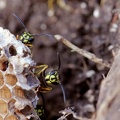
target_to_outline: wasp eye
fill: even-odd
[[[34,40],[34,38],[29,38],[29,40],[28,38],[29,42],[33,42]]]
[[[54,69],[53,71],[50,72],[51,75],[54,75],[55,73]]]

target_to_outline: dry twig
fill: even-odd
[[[79,116],[78,117],[74,111],[73,112],[74,107],[67,107],[69,108],[65,108],[65,109],[60,111],[59,113],[64,114],[57,120],[67,120],[67,118],[66,117],[72,114],[75,119],[80,120],[90,120],[92,119],[83,118]]]
[[[104,62],[103,59],[101,59],[95,56],[94,54],[82,49],[81,49],[70,42],[66,39],[59,35],[54,35],[54,37],[57,41],[61,42],[67,46],[73,50],[71,51],[75,51],[81,55],[96,63],[101,64],[103,66],[110,68],[111,65],[107,63]]]

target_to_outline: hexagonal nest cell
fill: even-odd
[[[17,55],[17,53],[16,48],[12,45],[11,47],[10,45],[9,52],[12,57],[13,56]]]
[[[0,62],[0,70],[5,71],[7,69],[9,61],[8,63],[8,61],[5,57],[1,57]]]
[[[22,41],[16,40],[15,36],[8,31],[9,30],[4,30],[4,29],[0,27],[0,120],[29,120],[33,119],[35,120],[39,120],[39,118],[35,112],[33,102],[36,103],[38,98],[34,90],[35,87],[39,86],[39,81],[36,76],[32,73],[31,69],[33,69],[35,65],[35,62],[32,60],[31,55],[32,57],[30,49],[21,42]],[[24,70],[27,69],[26,71]]]
[[[10,74],[6,74],[5,77],[5,83],[12,86],[16,85],[17,79],[15,75]]]

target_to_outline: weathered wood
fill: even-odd
[[[95,120],[120,120],[120,51],[119,51],[115,58],[115,59],[112,66],[111,67],[109,72],[107,76],[103,81],[101,85],[99,98],[98,100],[96,116]]]

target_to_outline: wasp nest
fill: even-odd
[[[16,40],[15,36],[8,31],[9,30],[4,30],[4,29],[0,27],[0,120],[37,120],[39,119],[34,109],[34,108],[36,105],[38,98],[34,90],[33,89],[39,85],[39,81],[36,77],[32,71],[33,71],[35,64],[31,57],[32,56],[31,53],[30,49],[21,42],[22,41]]]

